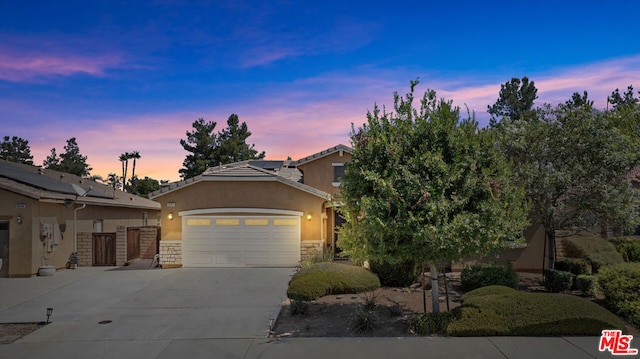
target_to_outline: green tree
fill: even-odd
[[[92,169],[87,163],[87,157],[81,155],[75,136],[67,140],[67,143],[64,148],[65,152],[58,157],[55,148],[51,148],[51,154],[44,160],[43,165],[45,168],[68,173],[83,177],[89,176]]]
[[[219,132],[218,136],[219,144],[214,154],[214,165],[232,163],[240,161],[256,159],[261,159],[265,157],[265,152],[258,153],[254,148],[254,144],[249,145],[245,142],[251,134],[245,122],[239,123],[239,119],[236,114],[232,114],[228,119],[226,128]]]
[[[615,126],[609,113],[595,111],[585,92],[584,97],[576,93],[570,100],[555,107],[546,105],[538,111],[539,117],[532,120],[509,121],[502,124],[504,131],[500,131],[500,147],[514,163],[516,180],[525,187],[532,204],[532,220],[543,225],[548,246],[548,261],[550,269],[554,267],[555,255],[556,230],[574,228],[591,229],[603,226],[633,227],[637,221],[638,202],[636,192],[624,176],[638,163],[639,146]]]
[[[146,176],[142,179],[140,179],[136,176],[132,176],[131,180],[129,181],[128,192],[147,198],[149,198],[149,193],[160,189],[160,182],[154,179],[150,178]]]
[[[192,124],[194,131],[186,131],[187,139],[181,139],[180,143],[186,151],[190,152],[183,162],[183,168],[179,170],[180,174],[182,178],[188,178],[196,176],[202,173],[209,167],[246,160],[255,159],[261,159],[265,157],[264,151],[260,153],[255,149],[253,144],[249,146],[246,141],[251,134],[245,122],[240,123],[237,115],[232,114],[227,121],[227,128],[215,133],[216,122],[206,122],[201,118]]]
[[[8,161],[22,163],[30,165],[33,165],[33,157],[31,154],[30,147],[27,140],[16,136],[10,137],[5,135],[1,144],[0,142],[0,159],[6,160]]]
[[[403,98],[394,93],[394,113],[381,112],[377,106],[367,114],[367,123],[357,129],[352,128],[351,139],[354,150],[342,182],[343,212],[346,222],[341,229],[339,243],[340,248],[355,261],[372,260],[379,262],[397,263],[408,259],[417,262],[429,262],[432,281],[433,311],[439,311],[437,275],[439,262],[460,260],[474,256],[481,256],[501,249],[506,242],[517,240],[526,223],[527,208],[523,190],[512,184],[508,167],[504,158],[495,148],[491,132],[478,129],[478,123],[472,118],[460,118],[459,108],[453,107],[451,101],[437,100],[435,91],[427,91],[422,99],[420,109],[413,108],[414,89],[418,82],[411,83],[411,91]]]
[[[217,123],[211,121],[205,122],[204,118],[200,118],[191,125],[195,130],[186,132],[187,140],[181,139],[180,143],[185,150],[191,154],[188,154],[183,162],[183,168],[179,170],[180,176],[184,179],[194,177],[204,172],[207,168],[213,164],[212,160],[214,152],[218,145],[218,136],[214,131]]]
[[[133,159],[132,172],[132,178],[136,177],[135,173],[136,165],[136,160],[140,159],[141,157],[139,151],[134,151],[129,154],[129,158],[132,159]]]
[[[115,189],[120,189],[122,188],[121,185],[120,177],[115,173],[109,173],[107,179],[107,185]]]
[[[504,84],[502,84],[498,99],[494,105],[488,107],[487,111],[491,115],[490,125],[495,126],[502,118],[502,123],[506,119],[510,121],[515,121],[521,119],[529,120],[536,117],[533,107],[535,101],[538,97],[534,81],[530,81],[526,76],[521,79],[513,78]]]

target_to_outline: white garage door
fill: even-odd
[[[182,261],[184,267],[252,267],[271,266],[275,267],[296,266],[300,259],[300,217],[290,216],[184,216],[183,223]]]

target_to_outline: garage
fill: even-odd
[[[300,214],[288,210],[296,215],[279,215],[275,216],[259,215],[182,215],[182,262],[184,267],[283,267],[296,266],[300,259],[300,243],[301,237]]]

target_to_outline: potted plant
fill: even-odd
[[[76,269],[78,264],[78,257],[77,252],[72,252],[69,257],[70,268],[72,269]]]

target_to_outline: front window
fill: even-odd
[[[335,185],[339,185],[339,184],[342,180],[344,176],[345,172],[344,164],[342,163],[334,163],[333,165],[334,173],[333,184]]]

